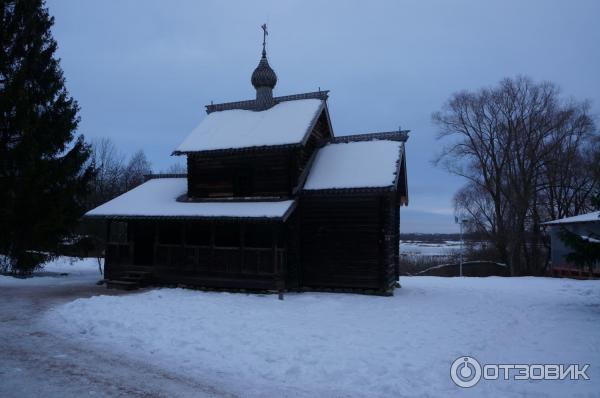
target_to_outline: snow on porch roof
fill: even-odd
[[[397,179],[397,174],[400,170],[399,165],[403,151],[403,143],[395,141],[382,140],[329,144],[319,150],[304,185],[304,190],[344,189],[353,188],[377,188],[394,186]]]
[[[576,216],[555,220],[543,223],[542,225],[548,225],[567,224],[571,223],[596,222],[600,222],[600,211],[595,211],[597,212],[593,212]]]
[[[257,111],[236,109],[210,113],[202,121],[179,146],[173,153],[177,154],[204,151],[234,149],[254,147],[299,144],[305,139],[324,106],[324,101],[317,99],[302,99],[304,100],[284,101],[264,111]]]
[[[205,218],[262,219],[285,220],[293,209],[294,201],[232,202],[180,202],[176,199],[187,192],[187,178],[157,178],[149,181],[86,213],[84,217],[119,218],[194,218],[201,219]]]

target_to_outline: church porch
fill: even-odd
[[[105,279],[132,282],[142,274],[145,281],[155,285],[182,285],[215,288],[261,290],[283,290],[287,260],[287,254],[285,226],[283,222],[259,221],[140,219],[108,220],[105,271]]]

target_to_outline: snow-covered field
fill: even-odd
[[[274,296],[219,293],[176,289],[157,289],[131,293],[107,291],[93,283],[100,278],[95,259],[73,260],[60,259],[48,265],[41,276],[23,280],[0,276],[0,321],[0,329],[5,336],[29,336],[24,340],[0,341],[0,375],[6,378],[0,385],[0,396],[37,396],[44,391],[52,395],[68,397],[92,394],[99,396],[126,396],[139,389],[136,396],[239,396],[338,397],[469,396],[473,397],[534,396],[600,396],[600,282],[542,278],[463,278],[403,277],[394,297],[382,297],[317,293],[287,294],[282,302]],[[469,389],[460,389],[449,379],[452,360],[464,355],[471,355],[482,363],[589,363],[589,381],[483,381]],[[31,300],[18,301],[32,294]],[[20,359],[25,353],[32,358]],[[74,300],[67,297],[89,297]]]
[[[600,282],[542,278],[461,278],[405,277],[394,297],[317,293],[287,294],[284,301],[277,300],[276,296],[235,294],[174,289],[157,289],[117,296],[97,296],[77,300],[51,308],[38,321],[37,327],[52,331],[91,349],[115,353],[115,358],[138,358],[184,376],[203,380],[237,395],[247,397],[282,396],[360,397],[447,396],[497,397],[506,396],[600,396]],[[472,389],[460,389],[450,380],[450,364],[461,355],[472,355],[482,363],[590,363],[589,381],[482,381]],[[37,283],[30,280],[16,283]]]
[[[459,253],[460,249],[460,241],[446,241],[437,243],[420,241],[406,240],[408,241],[401,241],[400,248],[401,255],[406,256],[448,256]]]

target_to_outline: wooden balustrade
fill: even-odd
[[[172,268],[191,273],[201,273],[205,272],[231,274],[260,275],[276,275],[283,269],[285,258],[285,249],[281,248],[227,247],[194,246],[171,244],[156,244],[155,266],[159,267]]]

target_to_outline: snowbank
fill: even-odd
[[[600,389],[600,282],[542,278],[459,278],[407,277],[402,279],[403,286],[393,298],[339,294],[288,294],[282,302],[271,296],[203,292],[177,289],[161,289],[119,297],[100,296],[77,300],[48,312],[45,324],[87,344],[141,358],[189,376],[212,380],[243,396],[354,396],[377,397],[426,396],[555,396],[596,395]],[[461,389],[450,382],[449,372],[452,361],[461,355],[471,355],[483,363],[591,363],[590,381],[482,381],[472,389]]]

